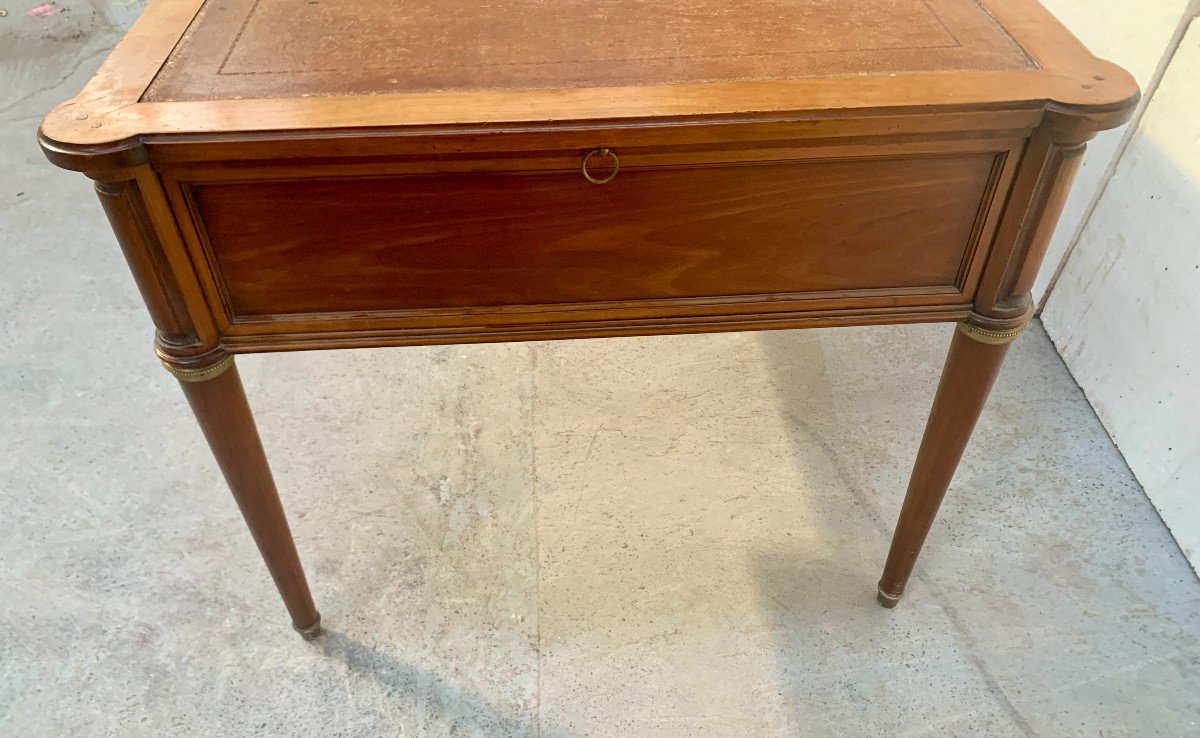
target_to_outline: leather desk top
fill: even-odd
[[[153,0],[86,89],[53,111],[43,123],[42,136],[47,145],[88,155],[138,137],[414,127],[714,118],[791,118],[876,111],[993,109],[1038,111],[1049,105],[1086,113],[1127,110],[1138,88],[1126,71],[1093,56],[1035,0],[761,0],[733,3],[717,0],[533,0],[366,2],[344,0]]]

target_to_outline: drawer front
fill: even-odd
[[[233,318],[279,315],[620,302],[705,297],[900,292],[942,294],[960,289],[998,158],[994,152],[878,159],[800,160],[621,169],[610,183],[595,186],[576,171],[480,172],[194,183],[186,188],[221,298]]]

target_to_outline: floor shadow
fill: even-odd
[[[750,562],[765,617],[771,622],[780,684],[791,694],[796,721],[845,735],[872,735],[882,720],[869,705],[880,703],[881,695],[857,694],[868,685],[886,684],[904,646],[894,643],[896,619],[875,603],[875,592],[924,418],[920,410],[931,398],[941,366],[897,365],[886,358],[904,342],[892,334],[841,329],[835,337],[822,330],[762,332],[758,339],[778,395],[778,410],[788,431],[792,457],[801,478],[821,480],[802,493],[810,498],[801,502],[809,529],[820,537],[820,544],[807,548],[817,554],[804,559],[788,549],[762,551]],[[912,337],[919,341],[939,339],[927,333]],[[877,359],[861,361],[867,352]]]
[[[987,601],[960,600],[920,575],[932,564],[954,571],[938,559],[979,556],[980,546],[947,526],[945,509],[910,583],[905,601],[895,610],[882,609],[873,601],[875,590],[953,330],[947,326],[896,326],[854,331],[762,334],[761,344],[779,391],[779,412],[786,418],[799,467],[831,467],[842,497],[809,507],[817,517],[814,528],[833,545],[826,561],[800,560],[783,551],[762,551],[752,563],[765,616],[773,623],[777,668],[783,688],[792,695],[797,719],[829,720],[841,735],[878,735],[882,727],[904,723],[956,730],[970,722],[983,732],[1031,733],[1023,702],[1014,699],[993,664],[976,648],[981,634],[971,625],[996,614]],[[1005,482],[992,492],[999,505],[1018,503]],[[979,568],[959,568],[958,589],[968,588]],[[1009,536],[992,534],[991,550],[1003,556]],[[1005,433],[981,440],[994,444],[1004,442]],[[1004,653],[992,643],[991,654]]]
[[[329,657],[343,662],[351,673],[375,681],[400,708],[414,712],[425,711],[425,722],[445,726],[447,735],[481,735],[498,738],[567,738],[568,734],[557,727],[542,723],[537,709],[526,715],[513,714],[498,707],[478,693],[452,678],[444,676],[426,667],[403,662],[380,647],[364,643],[337,631],[326,629],[313,643]]]
[[[834,350],[828,350],[822,339],[829,331],[779,331],[760,334],[759,341],[777,388],[780,414],[786,419],[801,467],[817,463],[832,465],[845,491],[871,528],[882,533],[890,533],[898,510],[887,506],[887,501],[900,499],[940,373],[942,356],[950,340],[921,327],[839,329]],[[936,361],[930,362],[905,351],[906,366],[893,363],[887,358],[897,347],[911,342],[894,338],[896,330],[910,335],[917,343],[932,341]],[[877,362],[860,362],[862,354],[875,354]],[[890,340],[867,331],[892,331]],[[878,372],[859,367],[879,363]]]
[[[758,339],[778,395],[779,412],[785,421],[796,466],[802,477],[810,476],[813,469],[824,469],[835,486],[806,507],[816,519],[815,527],[871,568],[860,585],[868,600],[872,600],[925,419],[940,372],[941,362],[924,360],[923,355],[939,356],[942,335],[917,326],[875,329],[839,329],[836,339],[827,331],[778,331],[761,333]],[[923,345],[920,351],[905,351],[905,366],[890,362],[887,355],[914,341]],[[873,362],[861,362],[863,353],[877,357]],[[802,573],[810,581],[818,572]]]

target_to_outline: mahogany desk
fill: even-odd
[[[877,594],[882,606],[896,605],[1007,349],[1031,317],[1030,288],[1088,138],[1127,119],[1139,93],[1128,73],[1091,55],[1034,0],[503,0],[483,4],[458,0],[154,0],[84,90],[46,116],[38,136],[51,162],[91,177],[156,326],[155,352],[182,385],[298,630],[311,639],[321,626],[234,363],[236,353],[940,321],[958,323]]]

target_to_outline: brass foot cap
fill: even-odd
[[[322,633],[320,616],[318,615],[316,622],[312,625],[305,628],[300,628],[293,625],[293,627],[305,640],[310,641],[318,637]]]
[[[888,593],[881,588],[877,588],[877,601],[882,607],[890,609],[894,608],[898,603],[902,597],[903,593],[895,595]]]

